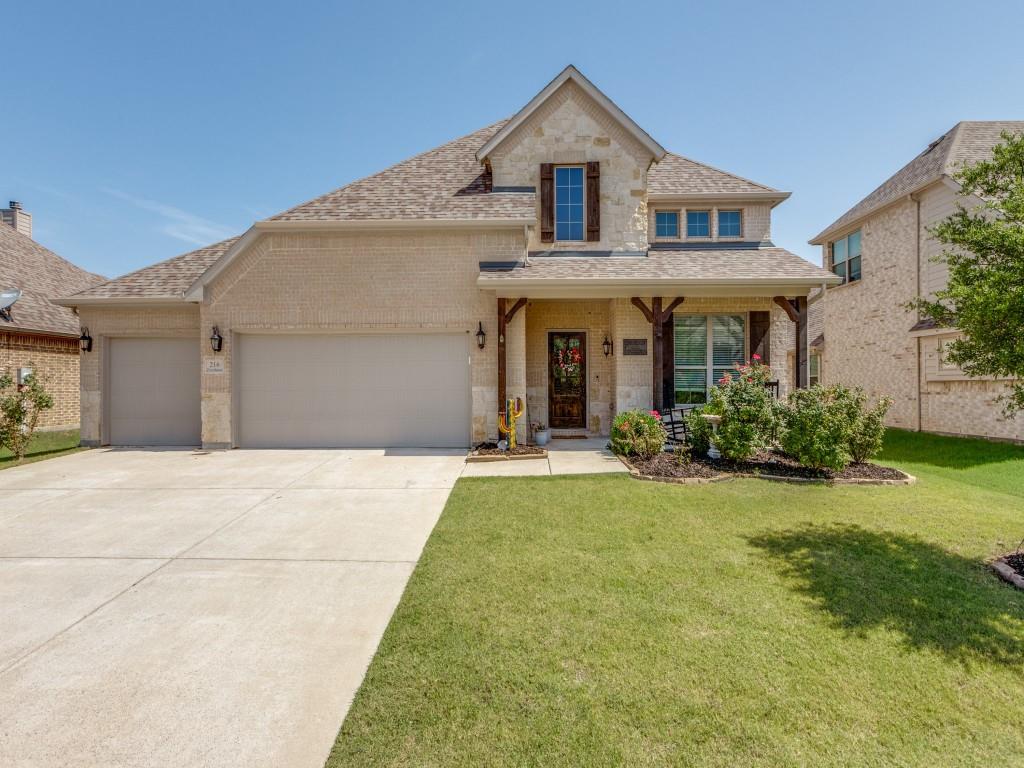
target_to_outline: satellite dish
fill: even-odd
[[[10,288],[0,291],[0,311],[8,310],[22,295],[22,290],[15,288]]]

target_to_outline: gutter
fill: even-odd
[[[932,177],[909,191],[885,203],[875,206],[849,222],[844,223],[841,227],[836,227],[834,223],[810,240],[808,244],[822,246],[829,239],[841,232],[856,228],[856,226],[862,224],[864,220],[905,199],[915,200],[914,196],[933,184],[948,178],[945,173],[936,177]]]

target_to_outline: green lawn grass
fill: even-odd
[[[27,453],[21,464],[29,463],[83,450],[79,445],[79,429],[69,430],[37,432],[33,436]],[[0,470],[18,465],[10,451],[4,448],[0,448]]]
[[[984,562],[1024,538],[1024,447],[891,432],[881,459],[920,477],[913,487],[823,487],[750,480],[691,487],[639,482],[620,475],[460,480],[454,490],[340,732],[328,765],[429,766],[877,766],[1020,765],[1024,757],[1024,595],[993,578]]]

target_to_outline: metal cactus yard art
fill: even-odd
[[[516,438],[516,423],[523,413],[523,404],[521,398],[517,397],[514,400],[510,398],[506,403],[506,412],[499,415],[499,422],[498,424],[500,432],[508,436],[508,450],[510,451],[515,449],[517,445]]]

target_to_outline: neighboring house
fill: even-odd
[[[947,266],[934,258],[944,249],[927,230],[955,211],[958,203],[970,208],[981,201],[964,198],[952,176],[963,164],[988,158],[1002,131],[1024,132],[1024,121],[993,121],[959,123],[812,240],[823,249],[823,264],[842,278],[844,284],[829,289],[825,301],[823,373],[825,382],[861,386],[874,398],[888,394],[896,399],[887,419],[890,425],[913,430],[1024,441],[1024,418],[1003,419],[997,397],[1006,390],[1004,384],[995,380],[970,378],[942,357],[943,346],[958,335],[955,329],[937,328],[906,307],[917,295],[932,296],[947,284]]]
[[[19,369],[33,367],[55,399],[54,408],[41,415],[40,425],[43,429],[76,428],[79,423],[79,323],[74,310],[53,304],[51,300],[100,283],[105,278],[84,271],[32,240],[32,219],[19,203],[12,201],[7,209],[0,210],[0,289],[5,295],[0,316],[0,369],[16,379]]]
[[[782,392],[807,375],[806,296],[835,276],[770,242],[771,212],[788,194],[667,152],[573,67],[568,67],[514,116],[255,224],[241,236],[166,261],[63,300],[78,308],[96,343],[82,367],[83,439],[87,444],[198,443],[209,446],[463,446],[497,436],[498,412],[506,397],[524,397],[527,421],[548,423],[559,434],[607,435],[613,415],[625,409],[701,402],[717,376],[755,351],[776,364]]]

